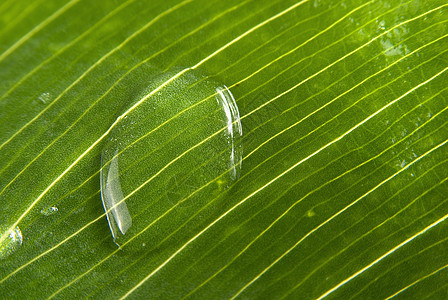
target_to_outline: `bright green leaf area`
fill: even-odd
[[[0,298],[73,299],[167,298],[362,299],[446,299],[448,295],[448,4],[447,0],[308,0],[225,0],[30,1],[3,0],[0,9]],[[112,236],[101,198],[100,175],[113,168],[119,180],[132,223],[117,247]],[[229,163],[232,144],[222,134],[225,127],[216,94],[227,85],[238,105],[242,128],[242,164],[238,179],[227,175],[234,170]]]

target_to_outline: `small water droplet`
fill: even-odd
[[[55,206],[51,206],[53,207],[48,207],[40,210],[40,213],[46,216],[52,215],[56,213],[58,210],[59,209]]]
[[[400,167],[403,168],[407,165],[407,164],[406,160],[402,160],[400,163]]]
[[[0,259],[2,259],[10,255],[16,251],[22,245],[23,239],[21,231],[19,227],[18,226],[8,234],[6,228],[0,227],[1,237],[5,234],[9,235],[4,239],[0,245]]]
[[[46,93],[42,93],[38,98],[41,102],[45,104],[49,101],[50,101],[51,97],[50,93],[48,92],[44,92]]]
[[[164,84],[170,76],[165,75],[152,81],[147,89],[130,104],[117,125],[111,131],[102,153],[100,177],[102,201],[114,242],[120,246],[137,237],[145,241],[146,225],[173,207],[177,209],[189,209],[181,212],[194,214],[193,207],[199,202],[198,209],[227,190],[240,176],[242,157],[242,129],[237,105],[231,92],[227,87],[202,75],[189,71],[168,84]],[[141,241],[133,246],[144,247],[147,243]],[[156,93],[150,93],[162,84],[163,88]]]
[[[401,133],[401,134],[403,137],[406,136],[407,132],[407,129],[404,129]]]

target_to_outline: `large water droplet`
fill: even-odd
[[[0,234],[1,232],[0,238],[1,238],[6,234],[8,235],[2,242],[0,245],[0,259],[2,259],[8,256],[16,251],[22,244],[23,239],[21,231],[18,226],[16,228],[8,233],[6,228],[0,227]]]
[[[123,201],[124,197],[121,187],[118,165],[118,148],[117,148],[111,161],[108,167],[106,164],[105,155],[102,158],[102,165],[105,165],[105,170],[102,169],[100,174],[101,180],[101,191],[103,206],[104,206],[112,235],[115,240],[120,232],[123,236],[133,223],[125,201]]]
[[[229,188],[232,183],[239,178],[242,158],[242,148],[241,141],[242,131],[238,109],[234,99],[228,88],[203,76],[188,72],[166,85],[156,93],[149,96],[150,92],[165,82],[173,74],[167,74],[152,82],[146,91],[129,104],[118,122],[111,131],[102,153],[100,178],[102,200],[114,241],[120,246],[144,233],[148,224],[170,209],[179,209],[203,206]],[[146,244],[139,241],[138,245]]]

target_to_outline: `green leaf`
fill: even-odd
[[[0,2],[0,289],[2,298],[196,298],[286,298],[297,299],[334,298],[421,298],[444,299],[448,294],[448,18],[448,1],[325,0],[163,1],[7,1]],[[227,118],[225,104],[234,95],[244,132],[240,141],[236,135],[238,119]],[[108,221],[116,224],[115,245]],[[226,85],[232,94],[222,97]],[[109,209],[107,219],[102,200]]]

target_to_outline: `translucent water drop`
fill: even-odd
[[[59,209],[55,206],[50,206],[52,207],[48,207],[40,210],[40,213],[44,215],[45,216],[49,216],[55,214],[58,210]]]
[[[0,227],[0,233],[1,231],[0,239],[4,234],[8,234],[8,235],[8,237],[1,242],[0,247],[0,259],[2,259],[8,256],[13,253],[22,245],[23,239],[21,231],[19,227],[18,226],[13,230],[9,233],[9,235],[6,231],[8,230],[6,228]]]
[[[43,104],[45,104],[51,100],[51,94],[48,92],[44,92],[46,93],[42,93],[38,98]]]
[[[124,198],[121,188],[118,165],[118,148],[117,148],[108,167],[106,162],[104,162],[105,170],[101,169],[100,173],[101,183],[101,192],[103,204],[106,211],[107,219],[114,239],[116,239],[119,233],[123,236],[132,224],[132,219],[127,208],[125,201],[122,201]],[[101,160],[105,159],[104,155]]]
[[[242,129],[238,110],[234,97],[227,87],[206,77],[189,71],[171,82],[165,84],[174,74],[166,74],[150,82],[148,88],[125,107],[117,123],[110,132],[102,152],[100,177],[102,201],[114,242],[121,246],[136,238],[143,239],[137,243],[141,247],[148,244],[148,224],[171,210],[175,210],[178,215],[191,214],[225,192],[240,175],[242,156]],[[151,92],[161,87],[157,92]]]

